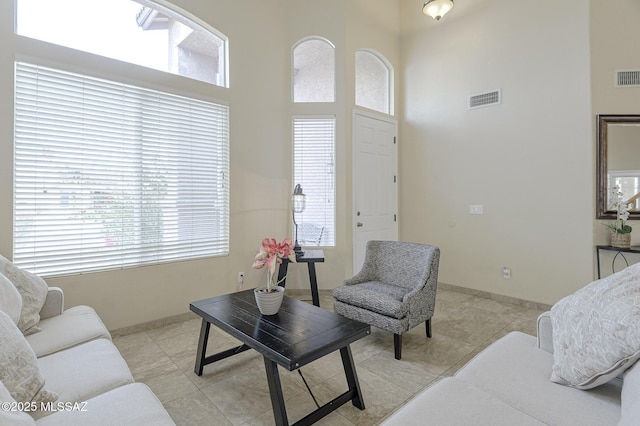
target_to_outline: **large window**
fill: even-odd
[[[294,163],[294,184],[300,184],[306,196],[306,206],[303,212],[295,215],[298,223],[298,240],[301,246],[335,246],[335,116],[329,116],[309,117],[293,117]]]
[[[103,56],[172,73],[221,86],[227,86],[226,67],[226,37],[205,24],[148,0],[16,0],[17,11],[16,34]]]
[[[207,256],[227,254],[229,245],[229,186],[228,181],[229,155],[228,106],[25,63],[16,63],[14,217],[14,260],[17,265],[42,275],[55,275],[85,271],[109,269]]]

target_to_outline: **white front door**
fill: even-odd
[[[396,137],[397,121],[360,111],[354,111],[353,120],[353,273],[357,273],[361,269],[364,259],[366,242],[370,240],[397,240],[398,235],[397,216],[397,150]]]

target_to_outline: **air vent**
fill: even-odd
[[[496,90],[494,91],[488,92],[470,96],[469,99],[469,109],[474,109],[487,106],[496,105],[501,103],[501,90]]]
[[[640,70],[617,70],[615,75],[616,79],[616,87],[640,87]]]

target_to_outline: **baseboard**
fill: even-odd
[[[139,324],[125,327],[109,331],[112,337],[119,337],[140,332],[144,332],[168,325],[179,323],[194,319],[200,319],[202,318],[191,311],[184,313]]]
[[[528,308],[547,311],[551,309],[551,305],[512,297],[493,293],[479,290],[472,289],[444,283],[438,281],[438,288],[477,296],[508,303],[514,304]]]

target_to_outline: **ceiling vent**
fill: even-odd
[[[616,87],[640,87],[640,70],[617,70],[615,76],[615,82]]]
[[[469,109],[474,109],[494,105],[501,104],[501,91],[499,90],[489,92],[483,93],[470,96],[468,105]]]

